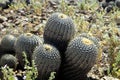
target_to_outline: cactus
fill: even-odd
[[[26,55],[28,60],[30,63],[31,66],[31,58],[34,50],[36,46],[41,45],[39,44],[43,44],[42,43],[41,39],[37,36],[33,34],[29,33],[24,33],[26,34],[21,34],[18,38],[15,44],[16,57],[17,57],[19,61],[21,66],[24,67],[25,63],[24,56],[23,57],[23,52],[25,52],[25,56]]]
[[[90,40],[84,37],[76,37],[76,38],[72,40],[69,44],[65,53],[65,60],[64,65],[63,63],[64,69],[62,71],[64,79],[67,80],[84,80],[84,79],[86,75],[90,70],[92,68],[96,61],[97,55],[98,53],[97,48],[93,41]]]
[[[7,52],[11,51],[14,51],[14,44],[16,40],[16,39],[17,38],[12,35],[6,35],[2,38],[1,43],[1,47],[3,51],[9,51]]]
[[[115,3],[118,8],[120,8],[120,0],[115,0]]]
[[[44,33],[43,37],[44,36],[45,43],[48,43],[53,45],[58,48],[58,49],[60,52],[64,52],[65,51],[69,41],[72,39],[75,33],[75,27],[73,22],[71,18],[64,14],[60,13],[53,13],[49,19],[48,20],[45,27]]]
[[[37,47],[36,48],[33,55],[33,59],[35,62],[36,67],[37,65],[38,75],[38,79],[41,80],[48,80],[51,72],[56,72],[57,73],[61,63],[61,58],[59,52],[54,46],[47,44],[42,44],[44,45],[40,45]]]
[[[10,67],[11,68],[16,69],[17,65],[17,58],[14,56],[10,54],[6,54],[2,56],[0,60],[0,66],[2,66],[2,67],[6,65]]]

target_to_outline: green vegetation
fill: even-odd
[[[120,46],[119,33],[120,35],[118,28],[112,27],[112,25],[110,30],[109,28],[108,37],[106,38],[107,44],[108,47],[109,45],[108,51],[109,55],[108,53],[109,58],[109,62],[110,66],[109,70],[108,74],[109,72],[109,75],[113,75],[112,76],[120,78]]]

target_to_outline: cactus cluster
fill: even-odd
[[[43,41],[45,42],[42,42],[41,38],[36,35],[29,33],[25,33],[20,35],[16,38],[11,36],[4,37],[1,42],[1,47],[4,49],[8,51],[9,50],[14,50],[15,52],[15,57],[11,55],[6,54],[6,55],[1,56],[0,63],[0,65],[4,65],[6,64],[11,67],[13,68],[14,67],[15,68],[17,64],[16,64],[18,60],[18,66],[21,66],[24,70],[25,62],[23,53],[25,53],[30,64],[30,67],[32,63],[32,59],[35,63],[36,67],[38,71],[38,75],[37,79],[40,80],[48,80],[51,72],[56,72],[56,79],[58,80],[61,78],[59,77],[64,78],[60,80],[83,80],[86,76],[86,75],[90,70],[92,68],[96,61],[99,46],[98,44],[98,40],[94,37],[86,33],[84,34],[80,34],[79,36],[75,37],[75,26],[73,20],[68,16],[62,13],[60,13],[56,12],[58,13],[53,13],[46,23],[43,36]]]
[[[60,77],[59,78],[63,77],[62,78],[62,80],[78,80],[85,79],[83,78],[87,76],[86,75],[95,63],[96,61],[99,46],[98,42],[100,42],[94,37],[90,35],[86,34],[82,34],[78,36],[79,37],[73,39],[75,32],[75,27],[73,21],[67,16],[63,14],[59,13],[54,13],[48,20],[46,26],[45,25],[44,37],[45,43],[47,43],[53,45],[60,51],[62,62],[61,61],[60,74],[59,72]],[[70,24],[71,23],[73,24]]]
[[[8,34],[4,36],[3,37],[0,42],[0,67],[2,67],[9,66],[9,67],[14,69],[15,70],[17,66],[18,62],[16,57],[13,55],[15,55],[15,51],[14,46],[16,39],[17,38],[12,35]],[[0,71],[0,79],[4,80],[3,79],[3,73],[1,72],[1,68]]]
[[[65,51],[69,41],[74,37],[75,31],[75,26],[71,18],[64,14],[60,13],[53,13],[49,19],[48,20],[45,27],[44,33],[44,37],[45,43],[51,44],[57,47],[60,52],[64,52]]]
[[[65,62],[63,72],[63,76],[64,76],[66,80],[84,80],[84,76],[86,75],[95,63],[97,55],[97,48],[93,41],[92,41],[85,37],[77,37],[73,39],[69,44],[65,53]]]

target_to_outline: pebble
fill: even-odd
[[[4,27],[1,23],[0,26],[0,30],[4,28]]]
[[[6,21],[8,19],[5,17],[0,15],[0,23],[2,23]]]
[[[119,80],[119,79],[107,76],[104,77],[99,80]]]

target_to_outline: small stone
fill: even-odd
[[[1,23],[0,26],[0,30],[4,28],[4,27]]]
[[[10,20],[14,20],[16,18],[15,14],[13,17],[13,15],[9,15],[7,18]]]
[[[36,31],[43,27],[43,25],[41,24],[39,24],[34,27],[34,31]]]
[[[8,22],[3,22],[4,27],[12,27],[12,24]]]
[[[120,25],[120,16],[116,16],[115,19],[116,24],[119,25]]]
[[[119,80],[119,79],[107,76],[104,76],[104,77],[99,80]]]
[[[8,19],[5,17],[0,15],[0,23],[2,23],[6,21]]]

